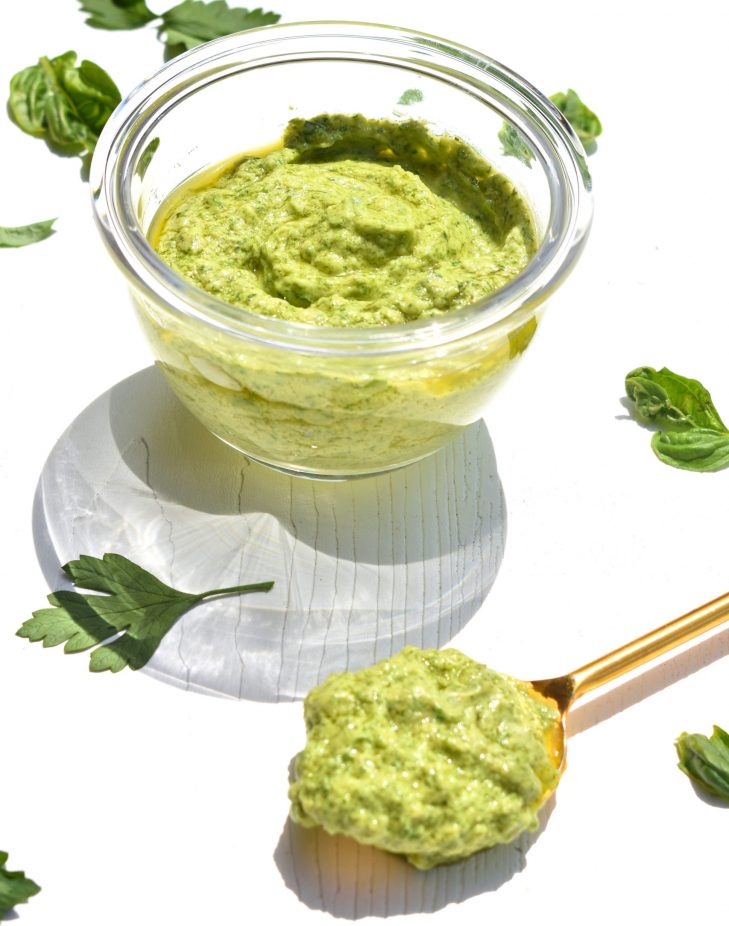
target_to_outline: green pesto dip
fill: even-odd
[[[335,674],[309,693],[304,706],[308,740],[295,762],[295,779],[289,790],[292,819],[305,826],[321,825],[329,834],[343,833],[363,843],[405,855],[412,864],[423,869],[464,858],[477,851],[512,840],[521,832],[538,827],[537,811],[557,783],[559,774],[554,762],[554,740],[560,720],[559,712],[525,683],[488,669],[456,650],[424,650],[408,646],[397,655],[364,670]]]
[[[431,135],[424,123],[365,119],[362,115],[321,115],[309,120],[290,121],[281,148],[260,156],[247,157],[206,184],[197,181],[177,193],[163,210],[151,239],[162,260],[199,287],[233,305],[264,316],[321,326],[372,327],[438,317],[485,297],[517,275],[535,252],[535,234],[530,210],[510,183],[460,138]]]

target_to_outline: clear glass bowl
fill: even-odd
[[[582,250],[591,219],[590,181],[582,148],[567,122],[549,101],[521,77],[480,53],[436,37],[388,26],[341,22],[311,22],[266,27],[215,40],[171,61],[129,94],[108,122],[96,150],[90,176],[97,222],[109,250],[128,281],[135,306],[158,363],[175,392],[210,431],[250,457],[290,473],[331,478],[371,474],[399,467],[433,453],[482,415],[484,402],[532,339],[543,303],[564,279]],[[291,117],[310,117],[327,112],[426,122],[431,132],[461,137],[514,182],[533,212],[540,247],[524,271],[492,296],[440,318],[375,328],[322,328],[263,317],[235,308],[200,290],[164,264],[149,245],[146,234],[159,207],[178,186],[203,169],[242,153],[277,141]],[[505,122],[518,130],[534,156],[529,165],[504,153],[499,134]],[[419,90],[423,98],[409,105],[398,103],[405,90]]]

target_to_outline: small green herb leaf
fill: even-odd
[[[62,567],[77,587],[106,593],[101,595],[86,595],[67,590],[56,591],[47,597],[52,607],[34,612],[32,618],[22,624],[16,635],[48,647],[65,643],[65,653],[81,652],[103,642],[91,655],[90,666],[91,671],[109,670],[115,673],[126,667],[137,669],[146,664],[165,635],[182,615],[203,600],[215,596],[271,590],[273,582],[265,582],[212,590],[197,594],[181,592],[166,585],[150,573],[120,554],[106,553],[101,559],[84,555]]]
[[[260,8],[250,10],[243,8],[229,8],[225,0],[212,0],[208,3],[201,0],[183,0],[183,2],[162,14],[158,34],[165,44],[165,58],[169,59],[204,42],[233,33],[275,23],[280,19],[280,15],[272,12],[265,12]]]
[[[705,428],[722,431],[726,429],[712,401],[710,394],[700,382],[677,374],[665,367],[658,371],[649,367],[640,367],[627,374],[625,383],[627,396],[635,403],[636,414],[645,421],[654,422],[665,430],[687,430],[693,428]]]
[[[8,108],[11,118],[21,130],[36,137],[42,137],[46,136],[45,111],[45,102],[48,92],[48,83],[42,69],[37,64],[22,70],[12,77],[10,83],[10,95],[8,101]]]
[[[658,371],[650,367],[640,367],[628,374],[625,381],[626,394],[635,404],[636,417],[661,429],[653,435],[651,446],[661,461],[676,468],[699,472],[712,472],[729,467],[729,432],[721,419],[708,391],[699,381],[676,374],[665,367]]]
[[[398,100],[398,105],[411,105],[415,103],[423,101],[423,94],[421,90],[416,88],[410,88],[403,92]]]
[[[568,89],[566,94],[561,92],[551,95],[550,99],[554,104],[565,116],[578,136],[587,154],[593,154],[597,147],[596,138],[602,133],[602,125],[597,115],[588,108],[574,90]]]
[[[145,0],[79,0],[82,12],[90,14],[85,21],[88,25],[99,29],[116,30],[129,30],[136,29],[145,25],[158,17],[147,6]]]
[[[689,777],[707,791],[729,801],[729,735],[720,727],[714,725],[712,737],[707,737],[703,735],[682,733],[675,742],[679,760],[678,767]]]
[[[501,142],[504,154],[508,156],[514,156],[527,166],[531,168],[531,162],[533,158],[533,153],[522,133],[516,127],[509,123],[504,122],[501,129],[498,134],[498,137]]]
[[[598,117],[583,102],[574,90],[568,89],[567,93],[556,93],[549,98],[570,123],[573,129],[578,136],[587,154],[593,154],[597,148],[596,139],[602,132],[602,126]],[[504,122],[498,135],[505,155],[516,157],[530,168],[534,154],[522,133],[510,123]]]
[[[8,859],[8,852],[0,851],[0,917],[2,917],[16,905],[25,902],[31,897],[38,893],[41,889],[35,882],[25,877],[24,871],[8,871],[5,866]]]
[[[76,52],[70,51],[53,59],[42,57],[37,64],[23,70],[11,79],[8,109],[12,119],[24,132],[44,139],[53,152],[65,156],[80,155],[88,162],[104,125],[121,98],[118,88],[108,74],[95,63],[85,60],[76,66]]]
[[[653,435],[651,446],[661,461],[676,468],[698,472],[714,472],[729,467],[729,432],[697,428],[688,431],[680,432],[659,432]]]
[[[0,247],[21,247],[44,240],[54,233],[52,227],[57,219],[52,219],[18,227],[4,227],[0,226]]]

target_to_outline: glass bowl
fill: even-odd
[[[312,22],[271,26],[236,34],[202,45],[171,61],[130,93],[106,124],[92,161],[91,182],[96,219],[105,243],[127,279],[136,309],[157,361],[176,394],[211,432],[253,459],[293,474],[334,478],[373,474],[402,466],[433,453],[482,416],[484,403],[532,339],[543,303],[566,276],[583,248],[591,217],[590,179],[580,143],[558,110],[523,78],[478,52],[435,37],[396,27],[348,22]],[[461,137],[512,181],[532,210],[537,233],[538,251],[518,276],[487,298],[438,318],[374,328],[318,327],[259,316],[231,306],[194,286],[160,260],[146,239],[154,216],[173,191],[194,175],[239,153],[262,148],[280,139],[289,120],[324,113],[363,114],[366,118],[425,121],[432,133]],[[529,164],[505,153],[499,135],[505,123],[517,131],[532,154]]]

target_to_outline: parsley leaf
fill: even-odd
[[[0,247],[21,247],[44,240],[54,233],[52,227],[57,219],[52,219],[18,227],[6,227],[0,226]]]
[[[145,0],[79,0],[82,12],[90,14],[86,20],[87,25],[97,28],[111,30],[133,30],[145,25],[158,17],[147,6]]]
[[[729,431],[723,423],[707,389],[697,380],[684,377],[665,368],[658,370],[648,367],[640,367],[630,372],[625,379],[626,394],[635,404],[635,416],[644,422],[656,425],[660,430],[653,435],[651,446],[661,461],[677,468],[700,472],[711,472],[729,467]]]
[[[185,0],[162,14],[156,14],[149,9],[145,0],[79,0],[81,11],[90,14],[85,22],[92,27],[112,30],[135,29],[160,19],[157,31],[165,46],[165,61],[206,41],[249,29],[276,23],[280,18],[280,14],[264,11],[260,8],[249,10],[245,8],[230,8],[225,0]]]
[[[574,90],[568,89],[567,93],[558,93],[551,95],[550,99],[554,104],[565,116],[578,136],[587,154],[593,154],[597,147],[596,138],[602,133],[602,125],[596,114],[589,109]]]
[[[17,904],[25,902],[31,897],[38,893],[41,889],[36,883],[26,877],[23,871],[9,871],[5,868],[8,857],[8,852],[0,851],[0,918],[7,913]]]
[[[705,790],[729,801],[729,735],[720,727],[714,725],[712,737],[707,737],[703,735],[682,733],[675,742],[679,759],[678,768]]]
[[[201,593],[180,592],[163,583],[150,573],[120,554],[106,553],[101,559],[84,555],[62,567],[77,587],[105,593],[101,595],[87,595],[65,590],[57,591],[47,597],[52,607],[35,611],[32,618],[24,622],[16,634],[49,647],[65,643],[64,653],[77,653],[103,643],[90,654],[90,670],[116,672],[126,667],[137,669],[145,665],[154,653],[162,639],[181,616],[203,600],[215,596],[271,590],[274,582],[265,582],[212,590]]]
[[[82,156],[87,167],[101,131],[112,112],[121,100],[121,95],[116,85],[107,73],[92,61],[84,60],[76,67],[76,52],[71,51],[52,59],[42,56],[37,64],[24,69],[11,78],[8,105],[9,114],[18,127],[28,134],[44,139],[53,152],[63,156]]]
[[[281,15],[271,12],[265,12],[260,8],[250,10],[243,8],[229,8],[225,0],[212,0],[208,3],[201,0],[182,0],[184,1],[161,15],[162,22],[158,29],[158,34],[165,44],[165,56],[167,60],[204,42],[233,33],[278,22]]]

